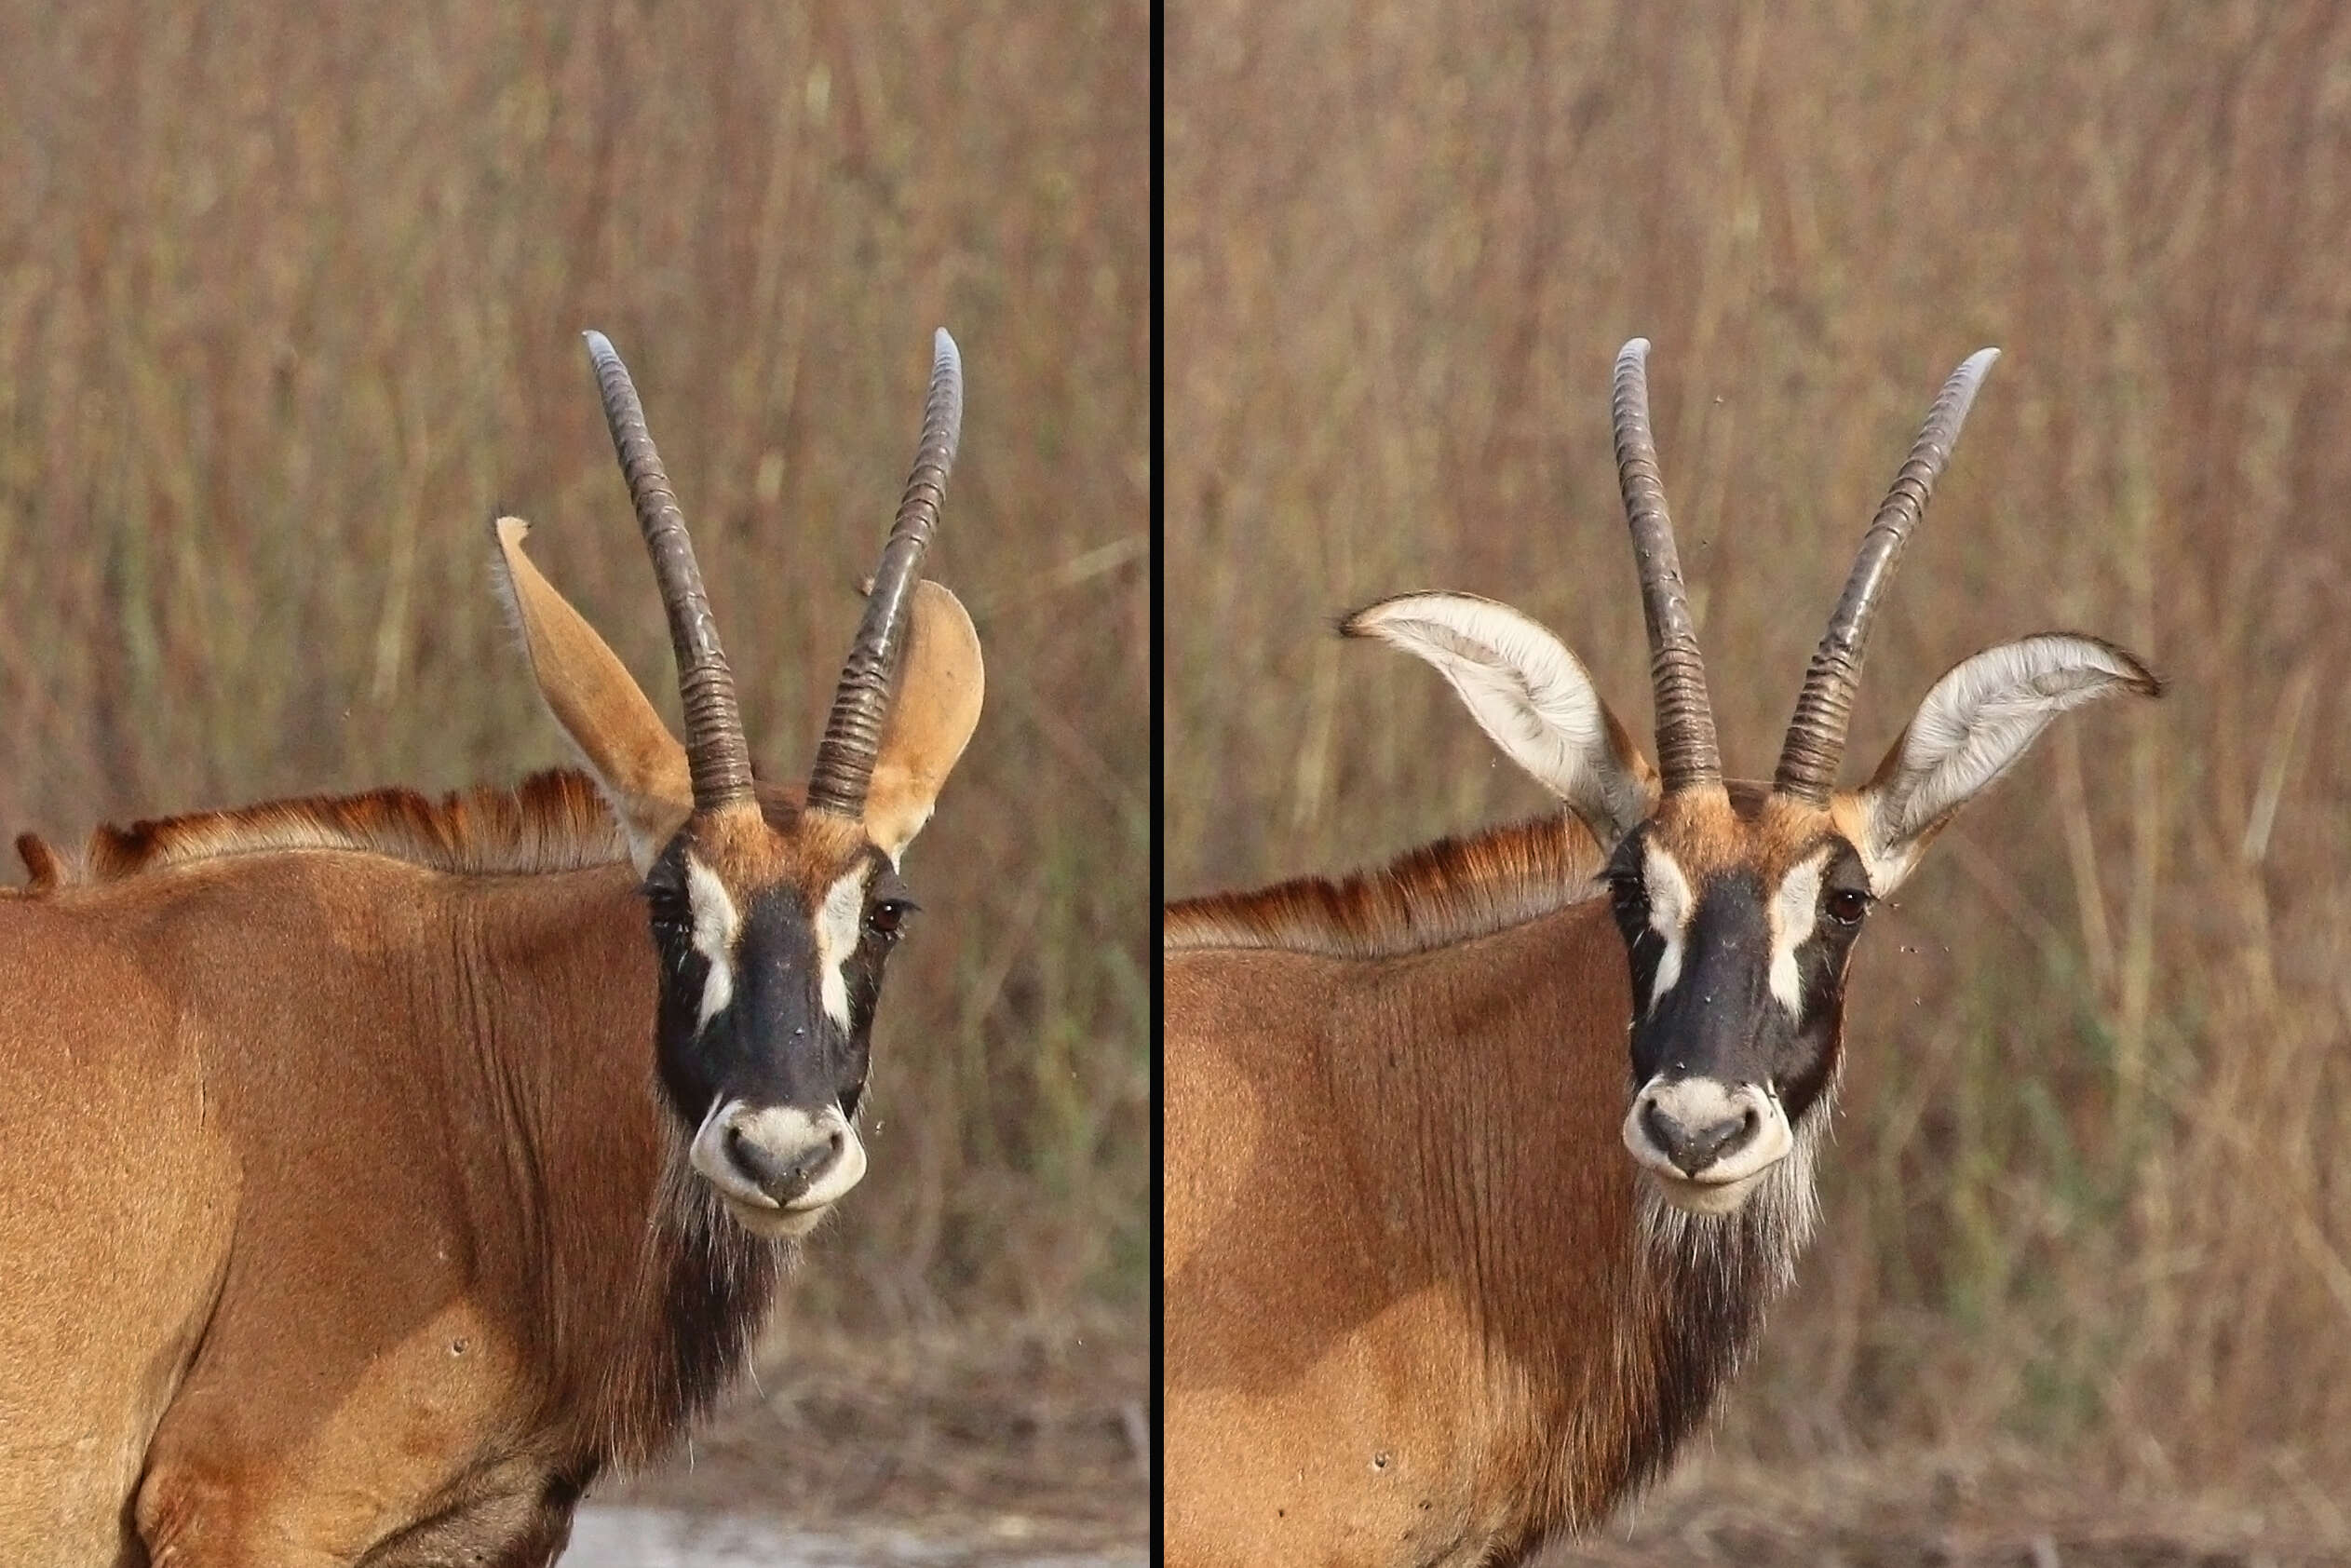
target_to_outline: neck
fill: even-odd
[[[1653,1478],[1709,1413],[1782,1287],[1812,1223],[1812,1133],[1826,1107],[1807,1117],[1800,1147],[1737,1215],[1703,1217],[1670,1208],[1638,1173],[1620,1139],[1629,1094],[1624,1040],[1631,1003],[1621,940],[1606,910],[1593,902],[1430,953],[1364,986],[1334,1038],[1332,1075],[1344,1080],[1384,1051],[1395,1061],[1376,1097],[1390,1109],[1385,1129],[1368,1091],[1352,1123],[1371,1135],[1370,1158],[1394,1163],[1396,1197],[1419,1204],[1430,1277],[1452,1281],[1474,1305],[1484,1366],[1509,1369],[1488,1382],[1489,1440],[1505,1450],[1543,1456],[1523,1493],[1539,1513],[1531,1522],[1597,1521],[1621,1494]],[[1420,1125],[1393,1125],[1398,1104],[1422,1106]]]
[[[513,1306],[517,1331],[530,1336],[542,1376],[542,1413],[583,1480],[606,1466],[635,1467],[665,1451],[738,1374],[769,1306],[783,1254],[741,1229],[686,1162],[688,1140],[657,1089],[654,1061],[657,974],[644,908],[627,867],[483,889],[497,904],[497,939],[460,937],[478,1008],[461,1068],[486,1084],[499,1151],[488,1183],[532,1260]]]

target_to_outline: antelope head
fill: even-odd
[[[1973,355],[1946,382],[1871,527],[1805,678],[1772,784],[1726,783],[1649,424],[1645,340],[1633,340],[1616,360],[1613,404],[1615,453],[1642,587],[1652,666],[1659,765],[1645,759],[1574,655],[1547,629],[1507,606],[1463,594],[1419,593],[1385,601],[1348,616],[1342,629],[1405,648],[1441,670],[1502,750],[1559,796],[1610,853],[1604,876],[1629,964],[1631,1098],[1622,1140],[1665,1200],[1686,1212],[1732,1213],[1793,1153],[1809,1148],[1838,1074],[1845,973],[1871,909],[1899,886],[1958,809],[2010,768],[2058,713],[2112,693],[2158,694],[2160,684],[2130,653],[2089,636],[2045,632],[1966,658],[1936,683],[1868,782],[1850,791],[1835,784],[1870,623],[1910,531],[1921,516],[1995,349]]]
[[[541,575],[521,550],[528,525],[509,517],[496,522],[502,579],[544,697],[613,804],[642,876],[660,966],[655,1035],[659,1084],[687,1135],[689,1166],[749,1230],[765,1237],[804,1236],[859,1179],[867,1166],[855,1118],[869,1070],[871,1029],[887,960],[915,907],[899,866],[976,725],[983,687],[980,652],[970,619],[952,592],[918,576],[957,444],[963,395],[956,345],[939,331],[919,449],[839,683],[804,795],[754,783],[738,703],[689,537],[626,368],[601,333],[586,334],[605,412],[667,610],[687,736],[682,747],[605,642]]]

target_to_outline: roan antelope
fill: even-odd
[[[1169,1564],[1486,1564],[1519,1561],[1552,1531],[1588,1526],[1662,1467],[1711,1407],[1815,1225],[1814,1155],[1839,1073],[1844,978],[1858,929],[1960,806],[2009,768],[2057,713],[2109,693],[2159,690],[2137,658],[2096,638],[2047,633],[1976,654],[1938,681],[1867,785],[1835,786],[1869,624],[1907,535],[1920,517],[1993,351],[1971,357],[1946,383],[1871,526],[1805,679],[1772,784],[1726,783],[1648,423],[1645,341],[1634,340],[1615,363],[1614,432],[1652,654],[1660,767],[1653,769],[1566,647],[1507,606],[1463,595],[1422,592],[1372,604],[1343,624],[1434,664],[1504,751],[1562,800],[1565,815],[1426,846],[1377,872],[1172,905],[1165,934],[1167,1553]]]
[[[0,1562],[173,1568],[549,1563],[591,1479],[664,1450],[736,1375],[790,1250],[865,1170],[856,1123],[883,970],[912,904],[898,866],[976,724],[983,678],[975,630],[953,594],[918,577],[958,437],[962,390],[955,346],[939,332],[919,451],[803,795],[754,780],[735,693],[685,528],[625,368],[601,334],[588,337],[607,417],[667,608],[686,718],[682,748],[605,643],[524,558],[520,520],[496,521],[499,572],[543,698],[588,766],[432,803],[406,791],[296,801],[96,831],[78,864],[26,839],[31,885],[0,906]]]

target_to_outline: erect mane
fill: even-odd
[[[532,776],[514,788],[479,787],[451,792],[437,801],[407,788],[385,788],[351,795],[305,797],[95,829],[77,865],[33,834],[17,840],[30,877],[24,892],[36,895],[63,887],[116,882],[160,870],[236,856],[300,850],[346,851],[379,855],[453,873],[488,874],[575,871],[625,860],[629,849],[621,829],[592,779],[574,770],[550,770]]]
[[[1387,865],[1334,881],[1312,876],[1246,893],[1218,895],[1171,903],[1164,912],[1164,951],[1237,947],[1276,949],[1344,957],[1378,957],[1426,950],[1504,929],[1594,897],[1605,856],[1581,823],[1564,815],[1496,827],[1468,837],[1442,840],[1413,849]]]

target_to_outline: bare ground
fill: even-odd
[[[1537,1561],[1545,1568],[2317,1568],[2351,1562],[2351,1484],[2331,1483],[2284,1464],[2244,1482],[2233,1493],[2096,1482],[2054,1471],[2031,1456],[1931,1453],[1845,1461],[1793,1470],[1709,1455],[1689,1464],[1605,1533],[1578,1542],[1554,1544]]]
[[[839,1331],[785,1333],[789,1352],[764,1357],[760,1375],[668,1467],[595,1494],[593,1504],[767,1521],[842,1541],[871,1540],[880,1560],[988,1564],[1055,1561],[1142,1562],[1148,1548],[1147,1350],[1115,1327],[1100,1330],[993,1326],[896,1337],[877,1345]]]

